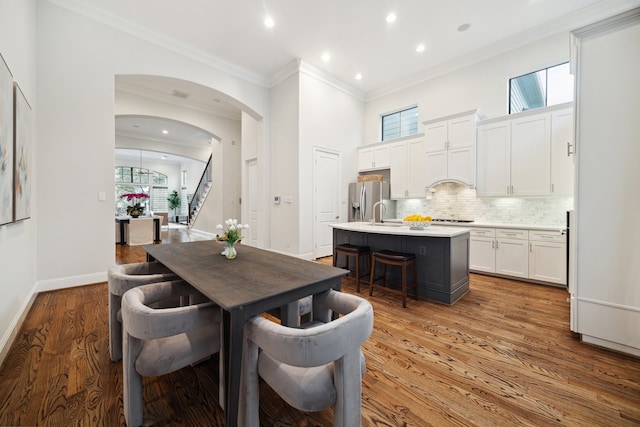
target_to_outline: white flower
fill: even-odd
[[[237,226],[236,228],[236,225],[232,225],[234,224],[230,225],[229,230],[236,230]]]
[[[220,224],[219,223],[216,227],[216,229],[220,231],[223,230],[223,226]]]
[[[247,225],[246,223],[243,227],[244,229],[248,229],[249,227],[248,223]]]

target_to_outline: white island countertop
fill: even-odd
[[[373,225],[369,222],[348,222],[346,223],[334,223],[329,226],[338,229],[349,231],[369,233],[395,235],[425,237],[453,237],[467,233],[470,231],[468,228],[447,226],[430,226],[423,229],[425,230],[411,230],[409,226],[391,223],[387,224]]]

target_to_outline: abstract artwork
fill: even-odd
[[[13,166],[14,152],[13,129],[13,77],[1,54],[0,56],[0,225],[6,224],[13,221],[13,179],[14,173]]]
[[[31,108],[17,83],[14,83],[14,152],[15,156],[14,163],[15,167],[14,186],[14,220],[18,221],[30,218],[31,214],[31,185],[32,175],[31,148],[32,130],[31,121],[32,119]]]

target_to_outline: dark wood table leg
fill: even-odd
[[[226,399],[225,410],[226,426],[236,426],[238,418],[239,400],[241,374],[244,318],[241,310],[236,310],[229,312],[223,310],[224,343],[225,383],[225,395]]]
[[[123,245],[126,243],[125,240],[125,221],[119,221],[120,229],[120,244]]]

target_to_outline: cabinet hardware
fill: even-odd
[[[511,187],[511,194],[514,194],[514,188],[512,184]]]
[[[567,156],[570,156],[571,154],[575,154],[575,151],[572,151],[571,148],[574,145],[569,142],[567,142]]]
[[[533,243],[530,242],[529,245],[530,252],[533,252]]]
[[[495,241],[492,241],[492,249],[495,249]]]
[[[554,185],[555,184],[551,183],[551,191],[553,194],[554,190]]]

